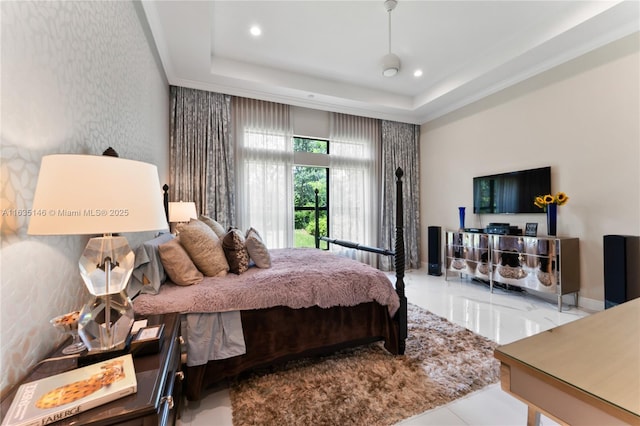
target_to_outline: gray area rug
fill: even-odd
[[[378,343],[342,351],[331,356],[290,362],[281,367],[256,373],[232,383],[230,392],[234,425],[388,425],[445,404],[499,380],[499,363],[493,358],[493,350],[498,344],[409,303],[408,312],[409,334],[405,356],[392,356]]]

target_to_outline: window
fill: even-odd
[[[315,247],[316,218],[315,205],[316,190],[318,190],[319,209],[318,226],[320,236],[328,236],[328,192],[329,174],[328,163],[329,141],[300,137],[293,137],[294,155],[293,179],[294,187],[294,247]],[[329,243],[322,241],[319,247],[327,249]]]
[[[313,209],[316,188],[318,189],[322,211],[318,228],[321,233],[330,237],[375,246],[377,241],[378,211],[377,200],[380,126],[378,120],[335,113],[330,114],[330,139],[326,140],[293,135],[288,106],[261,101],[239,98],[234,105],[236,144],[235,158],[238,172],[236,176],[238,224],[243,228],[253,227],[259,230],[269,248],[315,245],[315,213]],[[365,253],[356,253],[352,250],[331,245],[330,249],[375,265],[376,259]],[[305,232],[307,243],[298,238]]]
[[[304,152],[322,154],[329,154],[329,142],[325,140],[310,139],[306,138],[298,137],[294,137],[294,152]]]
[[[328,180],[329,172],[328,168],[304,166],[295,165],[293,173],[294,191],[294,215],[295,221],[294,228],[294,247],[315,247],[316,223],[315,201],[317,189],[318,193],[319,216],[317,221],[319,230],[319,236],[327,236],[328,224],[328,207],[327,200]],[[320,241],[320,248],[328,248],[328,242]]]

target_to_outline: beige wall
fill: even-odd
[[[0,364],[3,371],[0,388],[3,392],[22,378],[26,371],[62,340],[62,336],[48,323],[50,318],[80,307],[84,300],[84,287],[78,271],[78,261],[87,239],[82,237],[26,236],[28,220],[16,213],[31,208],[41,157],[53,153],[100,154],[111,145],[122,157],[149,162],[158,166],[161,183],[168,181],[168,85],[149,35],[139,2],[85,2],[55,1],[51,2],[1,2],[1,144],[0,179],[1,191],[0,308]],[[144,236],[137,234],[128,236],[132,245]]]
[[[524,228],[525,222],[539,222],[538,234],[546,235],[546,220],[543,214],[517,215],[473,215],[472,210],[472,178],[476,176],[551,165],[552,169],[552,191],[565,191],[571,197],[567,204],[559,208],[558,235],[578,237],[580,241],[581,292],[584,302],[601,306],[604,299],[602,239],[605,234],[640,235],[640,75],[639,34],[636,33],[465,108],[423,125],[421,131],[421,213],[423,220],[422,242],[426,248],[426,226],[434,225],[449,229],[458,227],[458,206],[467,206],[467,227],[483,227],[490,222],[507,222]],[[426,263],[427,254],[424,250],[421,261]]]

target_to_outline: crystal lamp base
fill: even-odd
[[[100,352],[123,349],[127,343],[128,337],[134,321],[133,309],[129,298],[123,290],[119,293],[100,296],[93,296],[87,304],[81,309],[78,331],[80,336],[90,353]]]
[[[79,261],[81,275],[91,296],[80,312],[78,331],[81,338],[90,352],[103,352],[125,348],[134,319],[132,304],[126,292],[126,287],[133,270],[135,257],[125,237],[108,235],[101,237],[95,237],[90,239]]]

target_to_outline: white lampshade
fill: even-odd
[[[160,230],[168,229],[156,165],[110,156],[64,154],[43,156],[32,208],[32,216],[29,223],[28,234],[41,235],[101,234]]]
[[[198,215],[196,209],[195,202],[169,202],[168,206],[169,214],[169,222],[175,223],[176,222],[189,222],[191,218],[197,219]]]
[[[89,352],[102,352],[122,349],[126,346],[134,317],[131,301],[125,289],[133,270],[135,257],[125,238],[111,234],[168,229],[156,165],[109,156],[75,155],[52,155],[43,157],[34,198],[28,233],[38,235],[58,235],[99,234],[104,235],[90,239],[79,261],[80,273],[91,296],[80,311],[78,323],[78,332]]]

